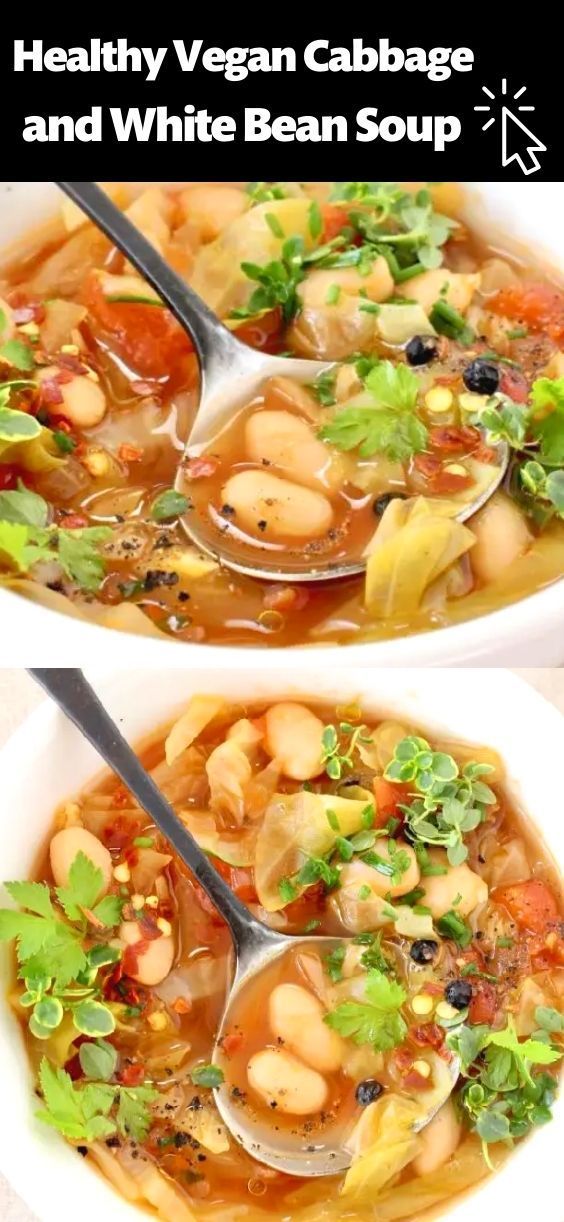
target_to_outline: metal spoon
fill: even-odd
[[[257,352],[241,342],[222,324],[205,303],[171,267],[129,219],[94,182],[60,182],[56,183],[108,237],[159,295],[189,335],[194,345],[200,369],[201,389],[200,403],[185,450],[184,458],[200,456],[241,408],[257,397],[267,379],[281,375],[302,384],[311,383],[334,363],[276,357]],[[199,549],[233,570],[246,575],[271,581],[317,582],[349,577],[363,572],[367,562],[361,557],[355,560],[325,558],[273,546],[262,539],[250,543],[247,535],[243,552],[236,525],[220,519],[216,522],[193,511],[181,518],[184,530]],[[504,441],[496,445],[497,456],[496,475],[491,484],[474,500],[460,509],[457,519],[464,522],[484,505],[503,480],[509,460],[509,448]],[[176,483],[177,491],[186,492],[187,486],[180,463]]]
[[[276,933],[256,919],[233,893],[162,795],[80,671],[72,668],[32,669],[28,671],[91,744],[158,827],[191,871],[229,927],[235,952],[235,973],[216,1040],[213,1058],[217,1064],[221,1059],[221,1038],[232,1022],[241,993],[255,976],[289,951],[309,949],[327,954],[344,940],[322,936],[289,936]],[[265,1124],[247,1117],[233,1100],[228,1085],[214,1091],[218,1110],[231,1133],[255,1159],[290,1174],[304,1176],[338,1175],[350,1165],[351,1154],[339,1144],[329,1140],[300,1145],[291,1133],[271,1132]],[[451,1079],[449,1091],[422,1117],[417,1129],[425,1126],[450,1094],[459,1074],[459,1062],[454,1058],[450,1065]]]

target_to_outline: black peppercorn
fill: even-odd
[[[463,381],[468,391],[484,395],[494,394],[498,389],[500,380],[499,369],[497,365],[482,358],[476,358],[466,368],[463,373]]]
[[[396,499],[404,500],[406,497],[403,493],[394,492],[380,495],[374,502],[372,508],[375,515],[382,516],[390,503]]]
[[[445,1000],[453,1007],[458,1010],[463,1010],[469,1005],[473,995],[472,986],[469,980],[463,979],[455,979],[448,984],[445,989]]]
[[[376,1079],[368,1078],[359,1083],[355,1092],[355,1097],[360,1106],[364,1107],[378,1099],[383,1092],[384,1088]]]
[[[438,945],[437,941],[430,939],[421,939],[413,942],[410,951],[411,958],[418,964],[426,964],[432,962],[436,955],[438,949]]]
[[[420,336],[418,335],[412,338],[406,346],[405,351],[408,363],[413,366],[420,366],[431,362],[437,358],[437,342],[436,337],[429,335]]]

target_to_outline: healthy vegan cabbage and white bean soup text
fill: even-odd
[[[126,187],[108,187],[117,203],[238,337],[262,351],[332,361],[333,367],[308,385],[272,377],[195,459],[182,456],[198,401],[198,367],[190,339],[119,252],[68,201],[46,231],[30,236],[0,278],[0,562],[2,583],[39,603],[106,626],[188,641],[269,646],[382,639],[451,624],[499,608],[560,578],[564,569],[564,292],[536,267],[488,246],[464,224],[462,189],[454,183],[197,183],[171,194],[153,184],[133,201]],[[367,573],[328,583],[257,580],[230,572],[217,558],[223,547],[240,562],[306,572],[318,566],[365,565]],[[502,485],[484,507],[463,524],[457,517],[497,481],[501,441],[510,446],[510,466]],[[178,524],[192,514],[212,553],[199,553]],[[174,490],[180,462],[182,491]]]
[[[296,1222],[349,1219],[406,1222],[482,1181],[502,1164],[514,1144],[550,1120],[564,1048],[564,928],[560,883],[541,843],[506,795],[502,762],[493,750],[426,737],[419,727],[367,716],[355,705],[337,708],[291,702],[236,708],[210,695],[193,697],[172,728],[145,747],[141,756],[162,791],[238,897],[273,930],[312,935],[312,941],[279,959],[244,989],[215,1056],[214,1047],[231,973],[229,932],[201,888],[122,785],[113,777],[62,805],[32,881],[6,883],[15,908],[0,910],[0,939],[15,940],[17,968],[10,994],[37,1078],[38,1120],[57,1130],[129,1200],[171,1222],[286,1219]],[[350,1170],[327,1181],[295,1178],[256,1162],[224,1127],[213,1090],[226,1089],[242,1121],[258,1120],[302,1149],[337,1143],[350,1154]],[[317,933],[334,937],[332,952],[316,948]]]

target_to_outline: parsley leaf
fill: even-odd
[[[39,1079],[45,1107],[36,1115],[44,1122],[72,1140],[82,1140],[89,1143],[115,1134],[116,1130],[136,1141],[142,1141],[147,1135],[151,1122],[150,1104],[158,1098],[159,1092],[145,1085],[134,1088],[129,1088],[91,1081],[86,1085],[75,1085],[67,1072],[52,1065],[47,1059],[43,1057],[39,1072]],[[109,1115],[117,1102],[117,1113],[115,1119]]]
[[[120,1087],[119,1092],[117,1118],[117,1126],[123,1136],[131,1137],[135,1141],[144,1141],[149,1131],[151,1123],[151,1114],[148,1106],[159,1097],[159,1092],[153,1088],[143,1085],[135,1088],[128,1088]]]
[[[44,1057],[39,1069],[39,1079],[45,1107],[37,1113],[39,1119],[72,1140],[83,1140],[89,1142],[112,1135],[116,1129],[115,1123],[108,1118],[115,1098],[114,1088],[104,1085],[75,1086],[67,1072],[53,1065]]]
[[[421,452],[427,447],[428,431],[415,412],[419,382],[408,365],[394,365],[389,361],[380,361],[371,367],[364,380],[366,388],[375,399],[375,406],[350,406],[338,411],[331,422],[324,426],[319,433],[321,439],[346,452],[357,448],[361,457],[368,457],[381,452],[394,461],[407,462],[413,454]]]
[[[178,492],[174,488],[170,488],[161,493],[155,500],[152,505],[151,514],[152,519],[157,522],[165,522],[182,515],[188,511],[191,507],[191,502],[189,498]]]
[[[89,527],[75,530],[58,529],[58,558],[67,576],[87,591],[96,592],[102,583],[105,573],[105,562],[98,549],[100,544],[108,540],[113,533],[110,527]]]
[[[325,970],[333,983],[337,983],[342,980],[342,970],[346,952],[346,946],[343,944],[334,948],[324,959]]]
[[[533,413],[540,413],[541,418],[533,421],[532,434],[540,445],[540,459],[550,465],[564,464],[564,377],[553,379],[542,377],[533,382],[531,394]]]
[[[69,919],[73,921],[80,921],[84,915],[84,909],[92,909],[103,888],[103,878],[102,871],[81,851],[76,856],[70,867],[67,887],[56,887],[57,897]]]
[[[4,361],[16,368],[28,372],[35,368],[35,361],[34,354],[31,348],[21,340],[15,338],[7,341],[0,348],[0,360]]]
[[[367,973],[364,989],[365,1002],[345,1001],[325,1016],[324,1021],[345,1038],[352,1038],[356,1044],[370,1043],[379,1051],[385,1051],[393,1048],[402,1043],[407,1033],[407,1026],[400,1012],[401,1007],[406,999],[406,992],[399,984],[377,969],[370,969]]]

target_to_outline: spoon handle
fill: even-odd
[[[217,872],[206,855],[179,819],[120,732],[80,670],[71,668],[33,669],[28,671],[96,750],[148,814],[195,876],[207,895],[230,928],[238,957],[249,948],[249,942],[255,946],[272,941],[272,932],[254,918]]]
[[[126,215],[118,209],[105,192],[94,182],[59,182],[55,184],[86,214],[127,257],[136,269],[161,297],[183,327],[187,329],[193,339],[201,368],[205,369],[208,382],[212,371],[217,365],[223,368],[228,364],[235,365],[245,353],[245,348],[235,339],[204,302],[171,267]]]

